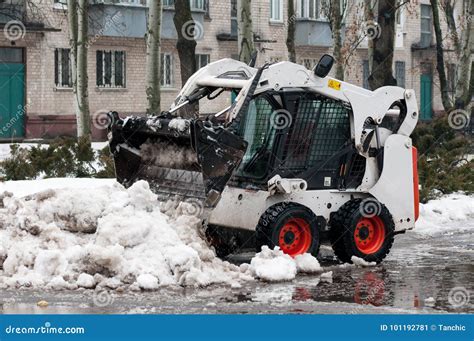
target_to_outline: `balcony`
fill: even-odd
[[[148,10],[145,0],[93,0],[90,7],[90,12],[91,22],[89,30],[89,35],[118,37],[143,38],[146,33],[146,29]],[[161,33],[163,39],[177,39],[177,34],[173,21],[174,11],[173,2],[170,0],[164,2]],[[202,27],[204,20],[205,12],[203,8],[192,6],[192,15],[196,25]],[[196,0],[190,2],[195,4]]]
[[[318,46],[327,47],[332,46],[332,35],[328,20],[318,19],[298,18],[296,24],[295,42],[297,46]]]
[[[25,0],[0,0],[0,29],[8,27],[6,23],[13,22],[11,27],[14,29],[24,30],[24,32],[59,31],[48,23],[47,15],[37,7],[33,6],[27,6]],[[13,23],[16,21],[20,22],[22,23]]]
[[[0,1],[0,24],[4,24],[12,20],[25,21],[26,13],[26,9],[25,2],[21,0],[6,0],[4,1]]]

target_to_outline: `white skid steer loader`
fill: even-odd
[[[264,245],[277,246],[292,257],[306,252],[317,256],[321,240],[330,242],[338,259],[350,263],[352,256],[379,262],[388,254],[396,234],[414,228],[418,215],[418,192],[417,155],[410,138],[418,119],[418,109],[414,91],[392,86],[370,91],[327,76],[334,62],[332,56],[324,55],[312,72],[301,65],[288,62],[268,64],[258,68],[230,59],[219,60],[202,68],[191,77],[182,89],[170,110],[157,116],[120,118],[117,112],[110,112],[109,140],[114,159],[118,181],[127,186],[140,179],[145,179],[161,199],[175,198],[203,203],[208,213],[205,217],[206,236],[221,258],[241,248],[252,246],[259,250]],[[201,99],[212,100],[227,90],[237,95],[232,105],[213,115],[180,118],[183,108],[195,108]]]

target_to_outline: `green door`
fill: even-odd
[[[0,62],[0,139],[7,139],[24,137],[24,122],[25,118],[24,97],[24,89],[25,85],[24,81],[25,73],[24,64],[20,63],[6,63]]]
[[[432,120],[432,78],[431,74],[422,74],[420,77],[420,118],[423,120]]]

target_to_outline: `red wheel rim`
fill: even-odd
[[[304,219],[300,218],[292,218],[287,221],[281,229],[279,235],[279,245],[281,250],[285,253],[293,257],[300,254],[306,253],[310,249],[312,241],[312,237],[311,230],[309,225]]]
[[[365,217],[360,219],[357,224],[354,233],[354,238],[356,246],[361,253],[368,254],[366,255],[375,253],[380,250],[384,242],[385,238],[385,227],[383,221],[377,216],[372,217],[368,218]]]

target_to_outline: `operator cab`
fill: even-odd
[[[242,161],[233,178],[233,186],[265,189],[268,180],[276,175],[286,178],[301,178],[307,181],[309,189],[317,189],[356,188],[360,183],[365,170],[365,159],[355,152],[351,138],[350,121],[351,109],[343,102],[299,89],[288,91],[269,92],[258,95],[252,99],[247,111],[242,115],[238,134],[248,142],[248,147]]]

